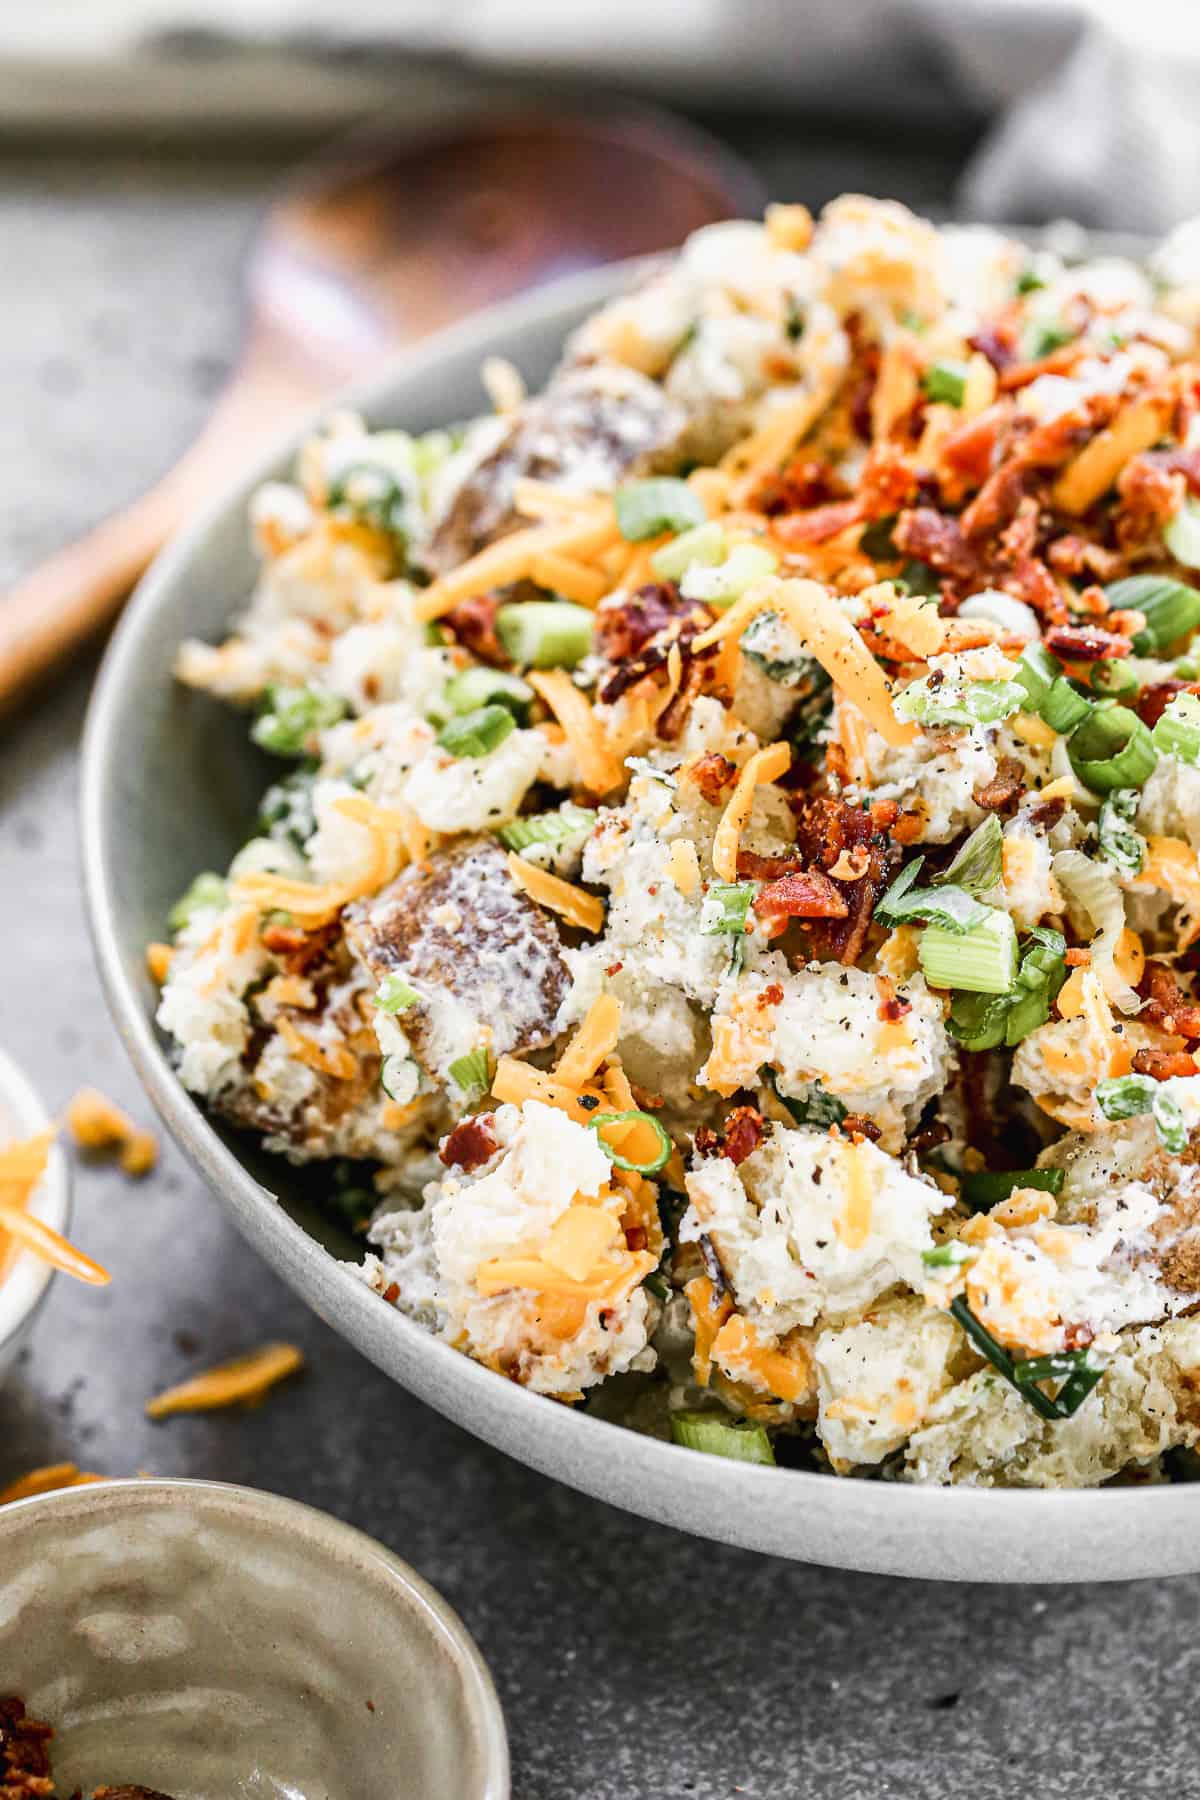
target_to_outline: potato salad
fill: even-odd
[[[273,767],[256,832],[224,870],[199,873],[150,954],[180,1079],[206,1106],[293,1162],[322,1164],[326,1206],[364,1239],[359,1273],[379,1299],[513,1383],[706,1454],[859,1478],[1036,1488],[1191,1479],[1200,1465],[1200,226],[1181,229],[1143,266],[1112,258],[1074,264],[986,229],[931,226],[899,206],[848,195],[814,219],[799,205],[705,230],[572,334],[544,391],[530,396],[510,364],[486,364],[487,417],[420,435],[338,414],[302,448],[293,480],[263,486],[251,508],[262,573],[224,643],[180,646],[179,681],[240,710]]]

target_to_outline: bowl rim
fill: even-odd
[[[379,1577],[380,1592],[403,1596],[402,1604],[422,1616],[463,1677],[463,1696],[483,1756],[483,1785],[477,1800],[510,1800],[510,1755],[504,1715],[490,1670],[474,1638],[450,1603],[398,1554],[362,1530],[317,1507],[268,1490],[214,1480],[179,1477],[106,1478],[17,1500],[0,1509],[0,1561],[8,1539],[33,1517],[58,1512],[86,1524],[99,1509],[126,1514],[185,1494],[199,1504],[261,1520],[280,1535],[303,1534],[307,1549],[319,1551],[341,1544],[373,1578]]]
[[[0,1359],[26,1329],[44,1302],[56,1272],[50,1264],[26,1251],[19,1251],[8,1274],[0,1278]],[[50,1148],[46,1169],[29,1206],[34,1215],[58,1232],[68,1235],[73,1212],[69,1164],[62,1145],[56,1141]],[[8,1102],[22,1132],[31,1136],[52,1126],[53,1120],[31,1080],[8,1052],[0,1049],[0,1102]]]
[[[404,382],[446,359],[491,354],[497,340],[531,325],[564,334],[580,307],[593,308],[625,289],[661,257],[649,257],[572,275],[473,316],[392,359],[285,431],[171,540],[140,583],[112,637],[92,693],[82,742],[81,844],[87,914],[101,979],[117,1029],[154,1106],[201,1176],[213,1187],[242,1232],[293,1290],[395,1380],[476,1435],[533,1468],[628,1511],[723,1542],[832,1567],[950,1580],[1043,1582],[1148,1577],[1200,1568],[1200,1548],[1161,1554],[1168,1528],[1194,1529],[1198,1497],[1185,1484],[1050,1490],[844,1480],[814,1472],[750,1464],[706,1456],[580,1412],[505,1380],[389,1308],[387,1341],[378,1332],[380,1298],[297,1224],[224,1143],[178,1079],[122,959],[112,843],[105,820],[116,777],[125,690],[135,677],[143,639],[172,601],[177,576],[195,559],[203,560],[208,534],[255,485],[271,475],[320,419],[342,406],[395,416]],[[1131,1550],[1135,1538],[1152,1538],[1150,1549]],[[1117,1546],[1133,1566],[1112,1563]]]

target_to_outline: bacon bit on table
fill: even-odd
[[[495,1117],[491,1112],[461,1120],[452,1130],[439,1150],[439,1157],[444,1166],[461,1168],[465,1172],[472,1172],[490,1161],[500,1146],[494,1134]]]
[[[214,1410],[241,1404],[252,1405],[260,1402],[274,1386],[304,1366],[304,1356],[297,1346],[274,1341],[246,1355],[216,1366],[168,1389],[148,1401],[144,1408],[148,1417],[158,1419],[182,1412]]]
[[[65,1489],[102,1482],[106,1477],[82,1470],[71,1461],[43,1466],[29,1471],[0,1490],[0,1505]]]
[[[66,1108],[65,1121],[76,1144],[82,1149],[95,1152],[116,1152],[123,1171],[136,1179],[142,1177],[154,1168],[158,1159],[158,1144],[153,1134],[138,1127],[124,1111],[95,1088],[84,1088],[77,1091]]]
[[[1194,1076],[1197,1072],[1197,1065],[1192,1055],[1182,1050],[1173,1051],[1144,1047],[1135,1052],[1132,1066],[1135,1073],[1148,1076],[1157,1081]]]

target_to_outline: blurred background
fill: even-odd
[[[742,148],[758,157],[772,186],[787,182],[806,200],[822,197],[829,181],[831,138],[862,142],[864,186],[878,184],[897,155],[896,178],[922,190],[917,196],[994,218],[1032,220],[1068,214],[1091,225],[1161,227],[1195,205],[1200,173],[1193,95],[1200,58],[1200,9],[1187,0],[821,0],[381,0],[42,0],[38,7],[6,6],[0,19],[0,133],[133,138],[148,155],[167,141],[308,141],[386,104],[418,123],[502,90],[561,102],[599,94],[661,101],[720,125]]]

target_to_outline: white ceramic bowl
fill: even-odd
[[[53,1271],[47,1263],[27,1252],[18,1252],[6,1276],[0,1277],[0,1383],[4,1380],[32,1327],[35,1315],[53,1278]],[[0,1145],[39,1133],[51,1122],[35,1089],[8,1054],[0,1052]],[[60,1233],[68,1232],[70,1216],[70,1187],[68,1162],[60,1145],[52,1147],[45,1173],[30,1203],[30,1211]]]
[[[246,523],[248,498],[259,482],[287,471],[302,433],[293,433],[174,542],[145,579],[113,640],[95,692],[84,748],[83,815],[85,876],[97,955],[116,1021],[149,1094],[176,1138],[267,1261],[331,1324],[395,1379],[464,1426],[539,1470],[629,1510],[694,1532],[804,1561],[930,1578],[1028,1582],[1126,1578],[1200,1570],[1200,1485],[1071,1492],[935,1489],[756,1466],[699,1454],[636,1434],[528,1392],[466,1358],[386,1306],[322,1247],[359,1257],[362,1244],[332,1238],[295,1170],[264,1156],[248,1139],[207,1118],[179,1084],[152,1019],[157,998],[144,965],[144,943],[163,934],[166,911],[200,866],[222,867],[250,833],[268,769],[225,707],[177,688],[170,671],[177,644],[188,633],[217,639],[253,583],[255,568]],[[376,422],[421,430],[476,413],[486,404],[477,373],[485,354],[507,356],[535,386],[545,380],[569,331],[637,273],[617,267],[560,284],[494,311],[431,341],[343,400]]]
[[[53,1762],[59,1795],[105,1782],[138,1784],[189,1800],[509,1800],[508,1752],[502,1714],[486,1667],[460,1620],[426,1583],[382,1545],[319,1511],[264,1492],[223,1484],[159,1479],[96,1484],[0,1508],[0,1694],[18,1694],[29,1712],[54,1726]]]

